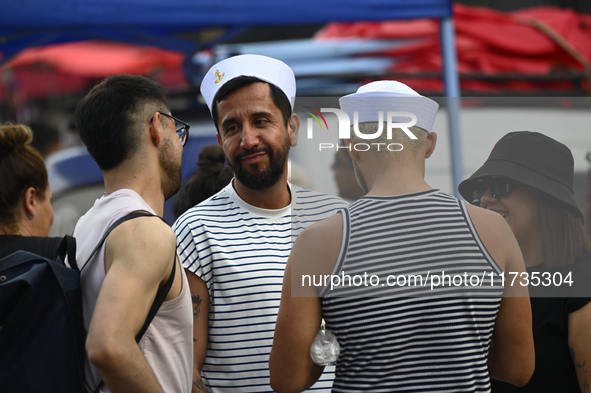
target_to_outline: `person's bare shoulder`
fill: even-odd
[[[304,230],[298,237],[294,246],[294,250],[297,247],[311,247],[313,248],[324,249],[331,245],[340,245],[342,234],[342,223],[343,219],[341,214],[339,213],[315,223]]]
[[[326,219],[316,223],[305,229],[298,237],[292,249],[291,256],[292,269],[300,269],[307,274],[330,274],[336,262],[340,250],[343,232],[343,221],[342,214],[338,213]]]
[[[511,229],[503,217],[498,213],[475,206],[466,204],[471,219],[478,234],[484,245],[491,256],[501,269],[505,270],[506,264],[511,258],[516,252],[520,254],[520,250],[516,240]]]
[[[505,220],[499,213],[476,206],[470,204],[466,204],[466,207],[474,224],[484,223],[487,226],[494,226],[498,228],[502,227],[505,225],[508,227]]]
[[[176,251],[176,238],[172,228],[156,216],[152,217],[139,217],[125,222],[113,230],[107,241],[107,256],[106,261],[116,261],[126,263],[141,263],[145,266],[149,262],[158,272],[158,276],[161,270],[163,275],[167,269],[171,265],[171,261]],[[107,271],[110,266],[106,265]]]

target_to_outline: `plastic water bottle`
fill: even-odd
[[[333,333],[326,329],[324,320],[322,320],[321,328],[315,337],[310,348],[310,354],[314,363],[320,366],[328,366],[336,364],[338,358],[340,354],[340,347],[337,338]]]

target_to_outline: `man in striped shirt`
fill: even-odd
[[[452,196],[431,188],[424,180],[425,160],[434,152],[437,136],[431,132],[438,104],[396,81],[379,81],[363,86],[355,93],[340,99],[341,108],[355,124],[348,142],[359,184],[368,193],[342,212],[304,230],[295,243],[286,269],[281,303],[270,361],[272,387],[278,392],[299,392],[313,384],[324,368],[313,363],[309,352],[322,317],[340,345],[340,354],[337,359],[333,392],[490,392],[490,376],[521,386],[532,376],[534,365],[531,310],[526,287],[501,280],[503,271],[524,272],[525,268],[519,247],[506,222],[500,215],[461,202]]]
[[[291,68],[278,60],[256,55],[241,55],[222,61],[211,68],[202,82],[201,91],[210,109],[218,133],[217,137],[235,174],[233,181],[213,197],[190,209],[177,220],[174,226],[180,258],[188,273],[194,308],[194,391],[229,392],[272,392],[269,381],[268,361],[279,304],[284,270],[294,239],[306,226],[335,214],[335,210],[347,206],[341,199],[307,190],[289,184],[287,180],[287,160],[290,148],[296,145],[299,123],[297,115],[292,113],[295,94],[295,78]],[[329,372],[314,386],[315,391],[330,391],[333,374]]]

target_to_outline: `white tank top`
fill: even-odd
[[[185,272],[176,265],[176,274],[182,274],[182,291],[175,299],[164,302],[138,345],[146,360],[152,369],[165,392],[190,392],[192,380],[193,350],[192,337],[193,325],[191,297]],[[97,200],[94,205],[78,222],[74,231],[77,242],[77,262],[80,268],[86,261],[110,225],[120,218],[134,211],[145,211],[156,214],[150,206],[134,190],[122,189]],[[106,245],[102,246],[83,271],[81,277],[82,297],[85,328],[88,330],[102,283],[105,277],[104,258]],[[92,393],[101,379],[98,371],[87,359],[85,360],[86,390]],[[103,393],[111,391],[104,385],[99,392]],[[173,256],[170,256],[171,270]]]

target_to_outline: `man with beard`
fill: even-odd
[[[177,257],[174,231],[160,218],[163,213],[164,201],[177,192],[181,184],[181,157],[188,135],[188,125],[171,116],[161,85],[142,76],[119,75],[109,77],[94,87],[78,105],[75,115],[76,126],[89,152],[102,171],[106,192],[77,223],[74,233],[78,240],[77,262],[80,269],[88,261],[81,274],[84,321],[88,334],[86,345],[88,356],[85,365],[86,391],[115,392],[190,392],[192,372],[192,326],[190,294],[187,281]],[[170,280],[172,284],[163,302],[140,341],[136,343],[157,296]],[[152,215],[125,221],[114,229],[98,251],[90,258],[95,248],[112,224],[132,212],[146,212]]]
[[[190,209],[178,219],[174,226],[177,238],[179,256],[187,271],[193,297],[194,313],[194,391],[224,392],[272,392],[269,383],[268,361],[279,304],[284,270],[292,244],[299,232],[312,223],[330,216],[346,204],[340,199],[300,188],[287,182],[287,161],[290,148],[296,145],[299,123],[297,115],[292,113],[292,101],[295,97],[295,78],[291,69],[281,61],[258,55],[242,55],[227,59],[213,66],[205,76],[201,86],[201,92],[211,112],[218,133],[217,137],[235,174],[233,181],[213,197]],[[333,373],[326,373],[315,387],[321,391],[330,391]]]

